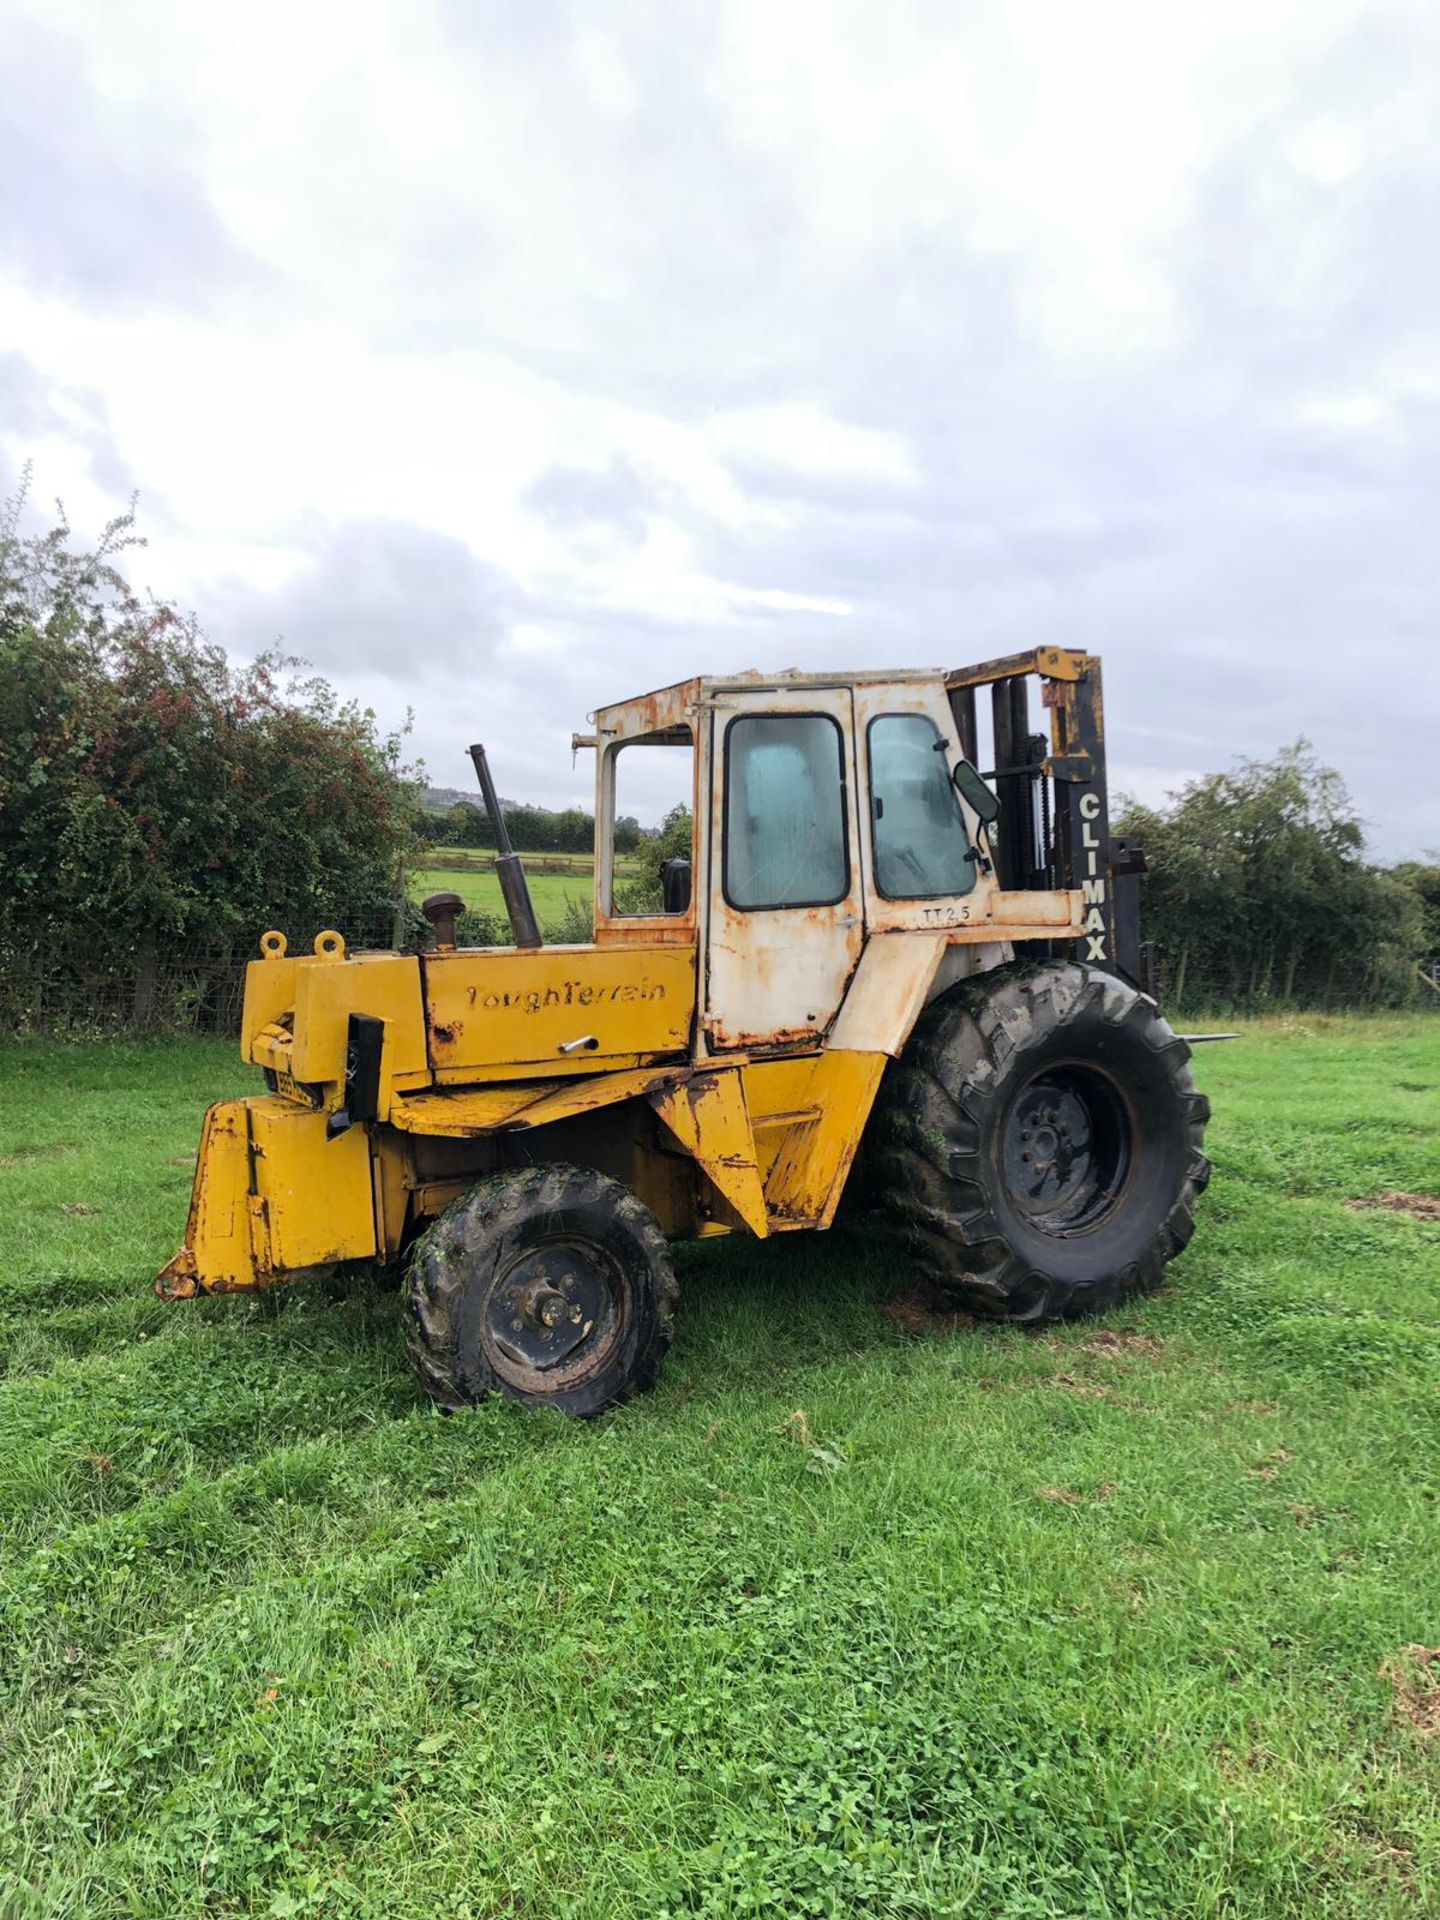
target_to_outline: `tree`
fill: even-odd
[[[1159,810],[1128,804],[1115,828],[1142,841],[1151,863],[1142,905],[1147,933],[1166,963],[1176,1004],[1191,999],[1387,998],[1408,990],[1422,938],[1418,900],[1403,884],[1364,862],[1364,834],[1339,774],[1319,763],[1302,739],[1269,761],[1239,760],[1231,770],[1188,782]]]
[[[135,597],[114,561],[135,540],[129,515],[113,520],[93,553],[75,552],[65,521],[40,537],[20,534],[23,491],[0,512],[0,946],[6,1018],[13,1023],[38,1016],[29,1001],[39,980],[84,1010],[129,983],[133,1019],[153,1020],[166,955],[182,944],[228,965],[269,925],[307,936],[319,923],[373,927],[399,897],[416,796],[396,736],[378,734],[372,713],[340,700],[323,680],[294,678],[296,663],[271,655],[238,669],[170,604]]]
[[[1390,870],[1393,878],[1408,888],[1420,903],[1423,929],[1423,957],[1427,960],[1440,960],[1440,864],[1434,851],[1430,849],[1426,862],[1413,861],[1405,862]]]
[[[693,815],[686,805],[676,804],[665,817],[658,832],[640,840],[634,877],[616,887],[616,896],[622,912],[633,914],[659,912],[663,901],[663,867],[672,858],[692,859],[693,845]]]

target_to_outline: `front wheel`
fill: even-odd
[[[554,1406],[576,1417],[590,1417],[651,1386],[670,1341],[676,1286],[668,1248],[652,1213],[622,1184],[595,1171],[552,1164],[488,1176],[452,1204],[416,1243],[410,1260],[404,1320],[407,1345],[421,1383],[433,1399],[454,1410],[494,1394]]]
[[[1107,973],[1072,963],[1023,962],[960,985],[929,1008],[883,1086],[874,1124],[879,1185],[927,1272],[974,1310],[994,1317],[1033,1322],[1102,1310],[1125,1295],[1151,1290],[1193,1232],[1193,1207],[1210,1174],[1202,1146],[1209,1105],[1193,1084],[1188,1048],[1147,998]]]

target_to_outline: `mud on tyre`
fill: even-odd
[[[1151,1290],[1192,1235],[1194,1206],[1210,1175],[1202,1145],[1209,1104],[1193,1084],[1187,1044],[1167,1025],[1151,1000],[1107,973],[1072,962],[1021,962],[960,985],[932,1005],[917,1025],[903,1056],[888,1072],[874,1116],[872,1159],[879,1189],[926,1272],[978,1313],[1027,1323],[1102,1310],[1127,1295]]]
[[[425,1391],[446,1408],[460,1409],[494,1394],[555,1406],[574,1416],[589,1417],[650,1387],[671,1341],[676,1286],[668,1248],[651,1212],[622,1184],[603,1174],[562,1163],[486,1176],[450,1206],[416,1243],[410,1258],[404,1316],[407,1347]]]

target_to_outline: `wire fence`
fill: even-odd
[[[158,940],[144,952],[117,953],[66,930],[26,942],[0,937],[0,1032],[82,1037],[118,1034],[233,1034],[239,1028],[246,963],[258,955],[259,926],[251,938],[226,941],[200,939]],[[1157,954],[1151,989],[1165,1014],[1192,1027],[1198,1021],[1303,1011],[1415,1010],[1440,1014],[1440,958],[1417,968],[1412,962],[1329,967],[1317,977],[1289,981],[1223,965],[1194,966]],[[310,952],[319,931],[338,930],[352,949],[427,948],[432,932],[412,901],[393,901],[329,913],[323,921],[282,927],[292,954]],[[512,942],[504,916],[466,911],[457,922],[457,942],[464,946],[504,946]],[[577,903],[562,922],[545,928],[551,941],[589,939],[588,912]]]
[[[1187,964],[1184,959],[1157,955],[1152,962],[1150,989],[1166,1014],[1248,1017],[1299,1011],[1440,1011],[1440,959],[1418,965],[1408,958],[1380,956],[1350,964],[1328,964],[1308,975],[1286,977],[1282,971],[1221,963]]]

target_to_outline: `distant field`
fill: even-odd
[[[434,866],[414,870],[411,879],[411,897],[417,901],[434,892],[448,890],[459,894],[471,910],[503,916],[505,908],[498,878],[493,872],[469,872]],[[547,931],[564,917],[568,901],[579,901],[588,907],[593,901],[593,875],[589,873],[566,875],[530,870],[526,876],[542,931]]]
[[[593,856],[587,854],[524,853],[528,885],[543,932],[561,923],[569,903],[577,900],[588,910],[593,902]],[[434,892],[448,890],[459,894],[470,910],[504,916],[504,904],[497,876],[480,865],[494,857],[487,853],[460,849],[440,854],[411,874],[410,895],[417,901]],[[628,875],[636,871],[633,858],[622,857],[616,861],[617,874]],[[568,865],[578,870],[567,872],[546,870],[550,866]]]
[[[1419,1920],[1440,1905],[1440,1621],[1440,1224],[1350,1200],[1440,1191],[1440,1019],[1302,1018],[1258,1024],[1198,1057],[1216,1171],[1191,1246],[1161,1293],[1095,1321],[1030,1333],[932,1316],[894,1242],[872,1227],[680,1247],[678,1338],[656,1393],[587,1427],[502,1403],[449,1419],[426,1404],[402,1356],[397,1292],[372,1277],[164,1307],[150,1282],[181,1237],[203,1104],[259,1082],[220,1042],[0,1047],[0,1907],[3,1920],[243,1919],[803,1920]]]

